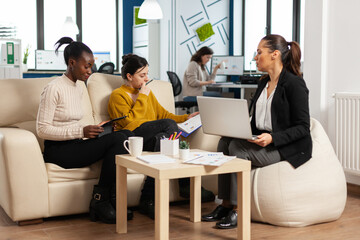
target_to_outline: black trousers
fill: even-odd
[[[103,162],[99,181],[99,185],[105,187],[115,184],[116,178],[115,155],[120,154],[126,154],[127,152],[123,146],[123,142],[130,136],[134,135],[130,130],[122,130],[97,138],[84,140],[80,139],[64,141],[55,141],[45,140],[44,159],[46,163],[53,163],[67,169],[70,168],[80,168],[88,166],[102,159],[103,159]]]
[[[178,126],[174,120],[170,119],[162,119],[160,120],[152,121],[144,123],[132,132],[137,136],[142,136],[144,140],[144,144],[143,149],[145,151],[151,151],[156,152],[160,151],[160,139],[163,137],[168,138],[175,132],[179,132]],[[154,199],[155,195],[154,189],[155,183],[153,177],[147,177],[144,184],[142,191],[141,200],[148,199]],[[179,187],[181,188],[189,185],[190,183],[189,178],[179,179]]]

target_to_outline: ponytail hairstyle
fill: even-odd
[[[201,48],[196,52],[196,53],[192,55],[191,60],[191,61],[195,61],[196,62],[200,65],[202,70],[206,69],[205,68],[204,64],[202,64],[202,56],[207,55],[213,55],[213,50],[210,48],[206,46],[205,46]]]
[[[294,41],[288,42],[281,36],[280,35],[270,34],[261,39],[267,43],[265,43],[265,47],[269,48],[272,53],[276,50],[280,51],[281,55],[281,60],[285,69],[298,76],[301,76],[300,67],[301,52],[300,47],[298,43]]]
[[[62,45],[67,44],[69,45],[65,47],[64,52],[64,57],[66,65],[68,66],[68,62],[70,58],[77,60],[79,59],[84,51],[90,54],[94,54],[93,53],[90,48],[86,45],[84,43],[80,42],[73,41],[73,39],[69,37],[62,37],[62,38],[58,40],[55,44],[55,46],[58,45],[55,50],[55,53],[58,54],[58,50]]]
[[[122,57],[122,65],[121,72],[122,78],[127,80],[127,74],[134,75],[140,68],[140,71],[149,65],[146,59],[137,55],[133,54],[129,53],[131,54],[127,54]]]

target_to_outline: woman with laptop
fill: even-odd
[[[153,93],[147,85],[152,83],[148,76],[149,68],[147,60],[134,54],[128,54],[123,56],[121,73],[125,83],[119,88],[114,90],[109,98],[108,109],[109,114],[112,119],[122,116],[128,116],[121,120],[117,121],[117,130],[126,129],[132,131],[137,136],[143,137],[144,141],[143,150],[156,152],[160,151],[160,138],[168,138],[175,132],[179,132],[177,124],[185,121],[193,117],[199,113],[197,112],[191,114],[177,115],[171,113],[161,106]],[[141,213],[145,214],[154,220],[154,178],[147,177],[144,184],[140,201],[139,210]],[[189,196],[190,188],[190,183],[188,178],[186,179],[179,179],[180,196],[185,197]],[[215,196],[212,192],[202,189],[202,194],[206,200],[214,200]]]
[[[82,100],[83,88],[79,82],[87,80],[92,73],[91,69],[94,63],[94,57],[92,51],[88,46],[81,42],[74,41],[68,37],[63,37],[56,43],[57,47],[55,53],[63,45],[67,45],[64,50],[64,57],[67,68],[66,73],[50,82],[44,89],[42,93],[37,117],[36,128],[38,136],[44,139],[44,160],[48,163],[53,163],[66,169],[73,168],[80,168],[88,166],[103,159],[99,182],[94,187],[89,209],[90,211],[90,217],[93,222],[99,219],[106,223],[116,223],[115,201],[116,193],[115,183],[116,181],[116,168],[114,159],[117,154],[123,154],[128,152],[123,148],[123,143],[128,137],[133,135],[131,131],[125,130],[116,132],[99,137],[99,134],[104,133],[103,123],[96,125],[86,125],[79,121],[83,118]],[[128,219],[132,219],[132,212],[128,209]]]
[[[300,70],[300,63],[301,53],[299,45],[296,41],[288,42],[280,35],[267,35],[259,43],[255,60],[259,71],[267,72],[260,82],[250,107],[250,112],[252,112],[251,126],[253,134],[258,135],[256,140],[248,140],[225,137],[221,138],[218,145],[218,150],[227,155],[237,156],[239,158],[250,160],[253,167],[262,167],[283,161],[287,161],[295,168],[299,167],[310,159],[312,155],[312,140],[310,134],[309,96],[309,92],[303,79]],[[237,199],[237,189],[236,174],[219,175],[218,183],[219,197],[224,202],[209,214],[202,216],[202,221],[217,221],[216,226],[222,229],[236,228],[237,224],[237,213],[236,209]]]
[[[191,60],[184,74],[183,81],[183,96],[185,96],[182,100],[187,101],[196,102],[196,96],[206,96],[221,97],[221,94],[218,92],[204,91],[204,86],[209,85],[215,83],[215,79],[217,71],[221,66],[222,62],[215,66],[213,71],[211,75],[209,75],[205,68],[205,66],[210,60],[213,54],[213,50],[205,45],[197,51],[193,56],[192,54]]]

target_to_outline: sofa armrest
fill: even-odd
[[[13,221],[19,221],[46,217],[48,214],[48,179],[44,161],[38,142],[35,136],[32,132],[26,130],[15,128],[0,128],[0,204],[8,215]]]
[[[189,142],[190,142],[190,148],[193,149],[199,149],[207,151],[216,152],[217,150],[217,146],[220,139],[220,136],[205,134],[203,131],[202,127],[201,127],[186,138],[184,139]]]

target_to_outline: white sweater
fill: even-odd
[[[209,75],[206,70],[202,70],[200,65],[196,62],[195,61],[191,61],[188,66],[187,69],[184,74],[183,81],[183,96],[202,96],[205,89],[205,86],[200,86],[200,82],[205,81],[214,80],[216,75],[214,74]]]
[[[38,136],[47,140],[59,140],[59,141],[83,138],[84,137],[83,130],[84,126],[79,121],[83,118],[82,101],[82,97],[83,91],[80,85],[70,80],[66,75],[63,75],[55,79],[47,85],[42,93],[37,118],[36,127]]]

